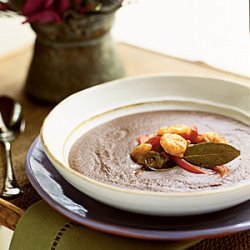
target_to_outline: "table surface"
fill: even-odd
[[[24,191],[24,196],[11,200],[12,204],[13,203],[24,210],[40,198],[31,186],[27,178],[25,170],[25,158],[29,147],[35,138],[38,136],[40,128],[44,119],[48,112],[54,107],[33,102],[25,97],[23,90],[25,80],[32,54],[32,47],[28,47],[15,52],[6,57],[0,57],[0,91],[1,95],[7,95],[13,97],[21,103],[24,109],[24,116],[27,124],[25,132],[17,138],[13,145],[13,162],[17,180]],[[149,74],[160,74],[165,73],[170,74],[191,75],[215,78],[241,83],[250,86],[250,79],[231,74],[214,69],[200,63],[193,63],[166,56],[124,44],[118,44],[118,50],[125,67],[127,76],[133,76]],[[225,244],[225,240],[221,242],[217,239],[215,243],[214,240],[206,240],[197,245],[194,249],[209,249],[213,243],[218,245]],[[242,233],[228,237],[230,242],[242,241],[242,238],[249,238],[247,245],[250,241],[250,235],[248,231],[242,237]],[[3,161],[4,157],[1,157],[0,164],[0,191],[3,186],[4,166],[5,162]],[[0,155],[3,155],[3,150],[0,146]],[[212,245],[214,250],[215,245]],[[233,244],[228,245],[232,247]],[[250,247],[245,249],[250,249]]]

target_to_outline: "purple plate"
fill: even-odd
[[[93,199],[76,189],[63,179],[48,159],[44,152],[39,140],[37,138],[29,150],[27,157],[27,174],[30,181],[36,190],[45,201],[54,209],[71,220],[83,225],[103,232],[135,238],[157,240],[180,240],[204,238],[230,234],[245,230],[250,229],[250,201],[228,209],[213,213],[203,215],[176,217],[171,217],[153,216],[137,214],[124,211],[105,205]]]

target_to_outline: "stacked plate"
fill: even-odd
[[[250,179],[228,188],[220,188],[208,191],[173,193],[142,191],[122,188],[102,183],[80,174],[69,167],[68,161],[69,151],[78,138],[93,128],[103,123],[125,115],[157,110],[187,110],[211,112],[228,116],[250,125],[250,89],[246,86],[221,80],[193,77],[160,75],[144,77],[123,79],[91,88],[72,95],[56,106],[44,121],[40,136],[32,145],[27,156],[27,173],[32,184],[45,201],[59,212],[72,220],[95,229],[110,233],[136,238],[164,240],[191,239],[232,233],[250,229],[250,195]]]

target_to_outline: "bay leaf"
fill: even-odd
[[[188,147],[185,153],[184,158],[186,161],[194,165],[195,165],[208,168],[225,164],[231,161],[240,155],[240,151],[230,145],[222,143],[205,142],[203,143],[195,144],[195,145]]]

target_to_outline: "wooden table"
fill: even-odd
[[[25,79],[32,54],[32,47],[27,47],[8,56],[0,59],[0,95],[5,94],[19,100],[24,107],[24,114],[27,124],[27,128],[24,134],[19,137],[13,146],[13,158],[16,176],[18,181],[27,195],[22,198],[12,200],[18,207],[6,202],[0,200],[0,223],[12,229],[14,229],[17,222],[22,213],[22,208],[23,210],[40,198],[31,187],[26,176],[25,169],[25,156],[30,145],[38,134],[43,120],[52,107],[39,104],[32,102],[25,97],[23,90]],[[163,73],[172,74],[191,75],[215,78],[241,83],[250,86],[250,79],[217,70],[200,63],[193,63],[166,56],[134,47],[119,43],[118,48],[126,70],[127,76],[132,76],[150,74],[159,74]],[[0,162],[0,176],[4,176],[4,162]],[[0,178],[0,190],[3,185],[3,178]]]
[[[135,47],[119,43],[118,48],[125,67],[127,76],[133,76],[149,74],[158,74],[162,73],[190,75],[201,76],[226,80],[246,84],[250,86],[250,78],[243,77],[225,72],[217,70],[200,63],[194,63],[178,59],[153,52],[152,52]],[[11,94],[14,96],[20,94],[20,89],[22,88],[31,58],[32,54],[32,47],[28,47],[24,49],[5,57],[0,58],[0,78],[1,82],[0,87],[1,94]],[[5,87],[7,85],[13,89],[14,93],[6,93],[7,91]]]

